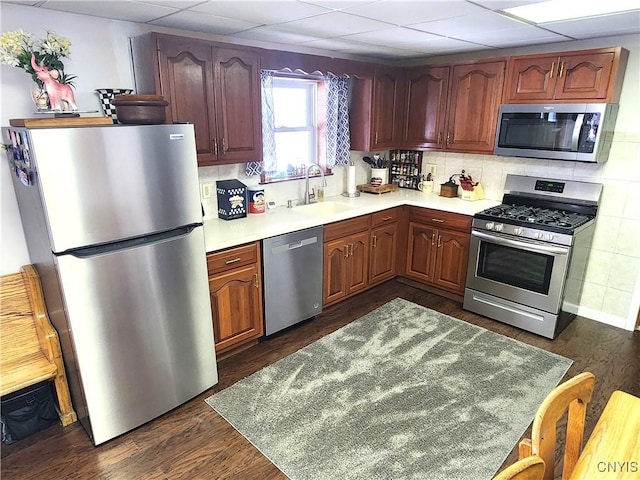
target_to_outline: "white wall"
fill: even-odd
[[[468,155],[448,153],[426,153],[423,161],[439,165],[436,180],[440,183],[463,168],[483,184],[487,197],[500,200],[506,173],[514,173],[602,182],[605,186],[587,279],[579,313],[584,316],[629,329],[633,327],[640,303],[640,122],[636,119],[640,108],[640,37],[635,35],[497,51],[473,55],[479,57],[614,46],[620,45],[631,51],[623,90],[610,161],[602,165],[584,165],[579,163],[524,159],[486,155]],[[48,28],[70,39],[72,43],[70,58],[65,61],[65,71],[77,75],[76,99],[81,110],[99,110],[98,96],[93,91],[98,88],[133,88],[127,38],[149,30],[146,26],[11,4],[0,3],[0,22],[2,33],[20,28],[41,37]],[[0,164],[0,274],[14,272],[29,261],[23,232],[6,160],[3,155]],[[34,110],[29,95],[31,80],[25,72],[19,69],[2,66],[0,70],[0,123],[7,126],[10,118],[31,117]],[[258,179],[245,177],[242,165],[200,168],[200,182],[214,182],[218,179],[238,178],[248,185],[255,185]],[[266,185],[266,196],[280,204],[285,204],[287,199],[303,197],[304,181],[292,181],[277,185]],[[345,173],[339,167],[328,180],[327,197],[345,191]],[[363,152],[353,152],[352,157],[358,166],[357,181],[365,184],[368,173],[361,159]],[[204,202],[206,217],[215,217],[216,205],[214,199]],[[460,61],[471,56],[439,57],[437,62]]]

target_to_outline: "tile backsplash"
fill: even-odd
[[[506,175],[510,173],[524,175],[602,183],[604,187],[584,289],[578,314],[623,328],[637,312],[631,312],[634,290],[640,278],[640,155],[640,134],[635,132],[616,132],[608,162],[601,164],[591,164],[550,160],[441,152],[425,152],[423,156],[423,172],[428,164],[436,164],[435,190],[452,175],[460,173],[463,169],[484,187],[485,198],[501,201]],[[244,164],[199,168],[200,182],[212,182],[215,194],[210,198],[202,200],[206,218],[217,218],[217,202],[215,192],[215,181],[235,178],[250,186],[259,184],[259,177],[247,177],[244,172]],[[279,206],[286,205],[288,200],[300,200],[304,197],[305,180],[293,180],[280,183],[264,185],[266,199],[274,201]],[[327,176],[326,197],[340,194],[346,190],[346,168],[337,166],[332,175]],[[356,184],[369,182],[370,167],[361,160],[365,153],[353,151],[350,155],[356,166]],[[314,177],[310,185],[314,188],[320,181]],[[380,152],[388,156],[390,152]]]

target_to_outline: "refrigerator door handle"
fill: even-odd
[[[156,233],[105,244],[79,248],[55,254],[58,256],[63,255],[71,255],[78,258],[89,258],[106,254],[114,253],[120,251],[138,247],[144,245],[151,244],[176,239],[190,234],[200,224],[193,224],[162,232]]]

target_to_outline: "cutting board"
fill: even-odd
[[[398,185],[394,184],[387,184],[378,186],[374,186],[369,184],[362,184],[357,186],[357,190],[361,192],[371,193],[376,194],[381,194],[398,190]]]
[[[15,127],[37,128],[56,127],[91,126],[92,125],[112,125],[114,120],[110,117],[57,117],[59,118],[50,117],[48,118],[36,118],[14,119],[9,120],[10,126]]]

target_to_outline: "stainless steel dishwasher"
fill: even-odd
[[[264,278],[265,334],[269,335],[321,313],[322,309],[322,280],[323,230],[321,226],[264,239],[262,243],[263,254]]]

